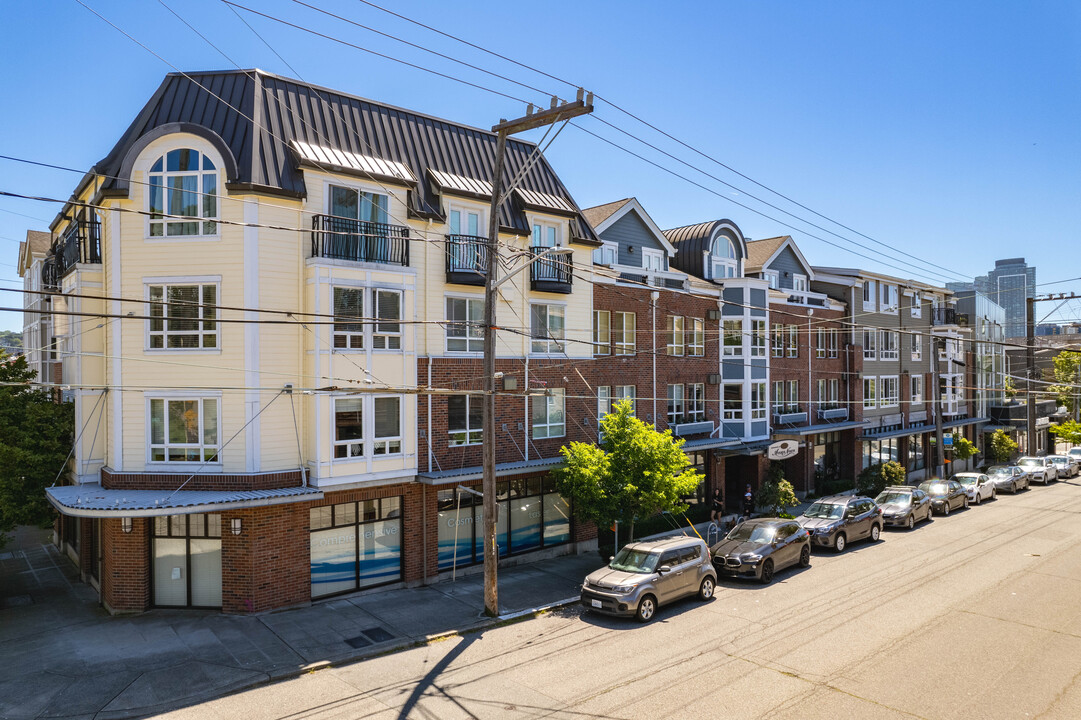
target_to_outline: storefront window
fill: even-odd
[[[311,593],[314,598],[397,581],[401,576],[401,497],[387,498],[319,507],[310,509],[311,545]]]
[[[908,460],[908,471],[915,471],[925,469],[925,461],[923,445],[921,435],[916,434],[909,437]]]
[[[839,477],[840,441],[840,432],[833,432],[816,434],[814,445],[814,459],[816,482],[833,479]]]
[[[221,607],[222,603],[221,516],[217,514],[192,514],[155,517],[153,531],[153,577],[154,605],[161,606]]]

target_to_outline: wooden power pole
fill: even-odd
[[[492,175],[492,197],[489,215],[489,226],[485,281],[483,371],[485,386],[482,420],[483,452],[483,516],[484,602],[486,614],[493,617],[498,616],[497,572],[499,551],[496,541],[497,514],[495,468],[496,451],[495,414],[496,381],[495,370],[495,306],[499,247],[498,238],[499,227],[498,212],[501,202],[503,169],[507,138],[511,135],[566,120],[593,112],[592,93],[583,100],[584,92],[579,88],[577,101],[560,104],[555,96],[549,109],[534,113],[531,104],[526,116],[513,120],[502,120],[491,129],[497,135],[495,160]]]

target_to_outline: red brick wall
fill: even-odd
[[[101,471],[102,487],[110,489],[133,489],[174,490],[184,483],[184,490],[214,491],[223,490],[253,490],[276,489],[301,486],[303,480],[301,470],[234,475],[226,474],[199,474],[192,477],[190,473],[133,473],[115,472],[103,467]]]
[[[102,540],[103,566],[101,582],[101,598],[106,607],[113,612],[136,612],[146,610],[150,604],[150,580],[149,531],[151,519],[135,518],[132,522],[132,533],[122,533],[120,519],[102,519]]]
[[[227,613],[248,613],[303,603],[310,600],[309,503],[290,503],[274,506],[236,510],[222,514],[222,595],[223,611]],[[241,533],[235,536],[230,529],[233,518],[241,519]]]

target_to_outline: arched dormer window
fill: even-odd
[[[218,205],[217,200],[218,172],[214,163],[208,156],[196,150],[184,148],[169,151],[152,165],[149,172],[149,236],[154,237],[206,236],[217,234]],[[180,216],[203,219],[182,220],[162,215]]]
[[[739,266],[740,256],[733,241],[724,235],[717,235],[714,240],[711,253],[712,273],[711,277],[716,279],[736,277],[740,277]]]

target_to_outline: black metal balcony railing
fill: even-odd
[[[48,291],[59,291],[60,287],[60,276],[58,272],[57,260],[55,256],[50,255],[43,260],[42,273],[42,282],[43,290]]]
[[[70,223],[53,247],[52,254],[55,259],[56,275],[57,282],[71,271],[78,264],[101,264],[101,254],[100,223],[95,221],[76,220]]]
[[[446,268],[447,282],[460,284],[475,285],[484,285],[487,271],[488,253],[488,239],[480,236],[464,235],[446,235]]]
[[[957,312],[955,308],[938,307],[932,309],[931,318],[932,325],[938,326],[945,325],[956,325],[958,322]]]
[[[409,266],[409,228],[406,227],[320,214],[313,217],[312,226],[312,257]]]
[[[556,251],[532,262],[530,270],[531,289],[538,291],[568,293],[572,292],[572,259],[570,251]],[[530,247],[530,255],[535,258],[543,253],[553,251],[550,247]]]

